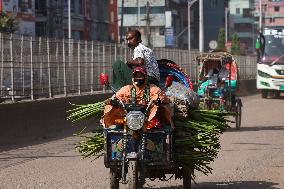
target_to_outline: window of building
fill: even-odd
[[[270,23],[271,23],[275,22],[275,18],[271,18],[269,19]]]
[[[274,10],[275,12],[279,12],[280,11],[280,7],[278,6],[274,6]]]
[[[165,35],[165,28],[164,27],[160,27],[159,30],[159,35]]]
[[[71,35],[73,39],[78,40],[83,39],[83,31],[72,30]]]
[[[112,11],[110,15],[110,22],[113,23],[114,21],[114,12]]]
[[[267,4],[264,4],[263,9],[265,11],[267,11]]]
[[[236,8],[236,14],[240,14],[240,8]]]
[[[154,7],[150,7],[150,14],[164,14],[165,12],[165,7],[163,6],[152,6]],[[124,14],[138,14],[138,10],[137,7],[124,7]],[[140,8],[140,13],[142,14],[146,14],[146,8],[145,6]],[[118,9],[118,14],[121,14],[122,10],[122,9],[120,6]]]
[[[82,15],[83,13],[83,0],[72,0],[70,1],[71,3],[71,12],[77,14]],[[68,7],[68,3],[67,1],[67,5]]]
[[[46,11],[46,0],[35,0],[35,10],[38,12],[42,12]]]
[[[217,7],[218,3],[218,1],[216,0],[211,0],[211,6],[212,8]]]
[[[32,11],[33,7],[32,0],[19,0],[18,3],[19,8],[20,12],[25,13],[32,14],[33,12],[32,13],[33,9]]]
[[[243,11],[243,17],[250,18],[251,16],[251,12],[249,8],[244,8]]]
[[[46,36],[46,23],[44,22],[36,22],[35,24],[35,28],[36,36]]]
[[[251,32],[252,30],[252,26],[254,26],[250,23],[236,23],[235,22],[234,27],[237,33],[238,32]]]

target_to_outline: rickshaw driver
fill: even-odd
[[[147,77],[148,79],[147,73],[144,68],[140,67],[136,67],[132,73],[132,84],[122,87],[112,98],[105,101],[106,107],[105,105],[104,115],[101,121],[103,126],[106,128],[110,127],[111,125],[115,125],[115,120],[120,118],[122,118],[123,112],[120,108],[114,108],[118,105],[113,104],[113,99],[116,98],[120,100],[124,103],[133,103],[139,104],[146,105],[152,100],[156,100],[158,97],[158,93],[161,101],[161,104],[154,103],[154,106],[151,107],[148,117],[148,121],[145,128],[150,129],[155,127],[160,128],[163,124],[163,123],[174,128],[174,125],[172,119],[172,115],[170,107],[170,101],[163,90],[162,92],[161,89],[153,84],[147,84]]]
[[[152,50],[142,44],[141,35],[141,33],[137,30],[132,30],[127,33],[126,37],[128,45],[129,48],[133,49],[133,54],[132,58],[127,61],[126,63],[120,60],[119,59],[114,62],[112,66],[113,74],[113,81],[112,85],[115,89],[119,90],[122,86],[128,85],[132,83],[132,71],[135,67],[139,66],[144,68],[147,72],[147,81],[149,84],[153,84],[157,86],[159,86],[160,76],[158,65],[156,59]]]
[[[216,67],[215,67],[209,70],[208,74],[205,76],[202,82],[209,81],[208,83],[210,87],[209,88],[213,90],[217,88],[220,92],[220,97],[223,98],[224,98],[226,94],[225,85],[226,85],[225,81],[229,74],[228,70],[223,65],[220,69],[220,66]]]

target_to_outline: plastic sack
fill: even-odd
[[[180,117],[187,117],[188,115],[188,110],[194,108],[198,107],[199,101],[199,99],[196,93],[192,90],[186,87],[184,84],[177,82],[174,81],[171,86],[167,89],[166,94],[174,105],[174,115]]]

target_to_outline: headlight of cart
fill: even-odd
[[[140,111],[130,111],[126,116],[126,120],[128,127],[132,130],[138,130],[142,128],[144,124],[145,120],[145,115]]]
[[[267,78],[271,78],[271,75],[268,74],[259,70],[258,71],[258,75],[261,77]]]

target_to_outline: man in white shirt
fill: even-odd
[[[141,35],[141,33],[137,30],[132,30],[127,33],[126,38],[128,45],[129,48],[133,49],[133,58],[127,61],[127,65],[132,68],[135,67],[140,66],[145,68],[148,76],[148,83],[153,84],[154,84],[159,87],[160,75],[158,65],[156,59],[152,50],[142,44]]]
[[[124,62],[120,60],[116,60],[112,66],[113,70],[113,82],[112,84],[114,88],[118,90],[119,89],[124,86],[132,83],[131,76],[132,78],[132,69],[136,68],[137,67],[142,67],[146,69],[147,75],[147,83],[152,84],[159,86],[160,76],[158,65],[156,59],[152,50],[141,43],[142,42],[141,37],[141,33],[137,30],[132,30],[127,33],[126,38],[128,45],[129,48],[133,49],[133,54],[132,58],[125,63]]]

